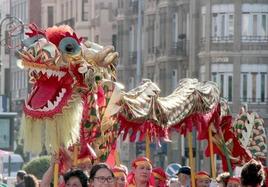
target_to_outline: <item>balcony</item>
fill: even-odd
[[[172,45],[170,49],[169,50],[169,55],[172,56],[186,56],[187,42],[186,40],[182,40],[177,42],[172,43]]]
[[[268,36],[242,36],[241,39],[241,50],[268,50]]]
[[[258,104],[263,104],[267,105],[268,103],[268,98],[240,98],[241,103],[242,102],[246,102],[248,104],[255,104],[260,105]]]
[[[181,41],[171,43],[171,47],[167,49],[165,48],[161,48],[160,46],[154,47],[154,49],[153,50],[156,57],[165,56],[186,56],[187,54],[188,41],[186,40],[179,40]]]

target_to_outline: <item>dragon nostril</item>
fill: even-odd
[[[66,50],[66,52],[70,53],[74,52],[74,46],[71,44],[67,44],[65,48]]]

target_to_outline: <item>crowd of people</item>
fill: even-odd
[[[163,168],[157,167],[154,168],[149,159],[145,157],[139,157],[133,161],[131,170],[128,173],[128,168],[123,165],[115,166],[112,168],[105,163],[100,163],[92,165],[89,167],[87,162],[87,167],[83,166],[82,168],[72,168],[61,176],[59,182],[59,187],[188,187],[192,186],[191,181],[191,168],[187,166],[182,166],[174,177],[168,177]],[[243,166],[240,176],[231,176],[230,173],[226,172],[219,174],[216,179],[212,179],[209,174],[205,171],[196,172],[194,177],[195,187],[265,187],[265,174],[264,169],[261,163],[255,160],[252,160]],[[53,173],[53,168],[56,161],[52,161],[51,165],[44,175],[42,180],[38,183],[36,178],[32,174],[27,174],[23,171],[19,171],[17,174],[17,182],[16,187],[50,187],[52,183]]]

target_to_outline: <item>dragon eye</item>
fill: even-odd
[[[59,48],[62,53],[66,53],[70,55],[74,55],[78,54],[81,50],[81,48],[77,41],[74,38],[70,37],[66,37],[62,39],[59,44]]]
[[[74,46],[71,44],[67,44],[65,48],[66,52],[69,53],[73,53],[74,51]]]

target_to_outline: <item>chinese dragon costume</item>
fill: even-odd
[[[79,155],[92,154],[92,151],[84,151],[91,146],[95,152],[94,159],[104,161],[111,150],[115,148],[116,139],[122,132],[125,138],[129,133],[130,141],[143,140],[147,133],[152,141],[166,140],[171,127],[184,134],[196,127],[200,133],[212,122],[219,124],[220,106],[220,94],[217,85],[212,82],[199,82],[195,79],[184,79],[180,81],[177,88],[168,97],[160,97],[160,89],[149,80],[143,80],[139,86],[127,92],[124,91],[124,87],[116,81],[116,66],[119,56],[113,47],[103,47],[95,43],[79,38],[69,26],[55,26],[43,30],[34,25],[29,25],[30,32],[26,33],[29,37],[23,41],[24,48],[19,51],[21,60],[18,65],[29,72],[29,80],[32,85],[32,89],[28,97],[25,101],[24,112],[22,122],[22,131],[25,151],[39,153],[44,145],[49,152],[57,152],[63,146],[74,152],[74,145],[80,145]]]

